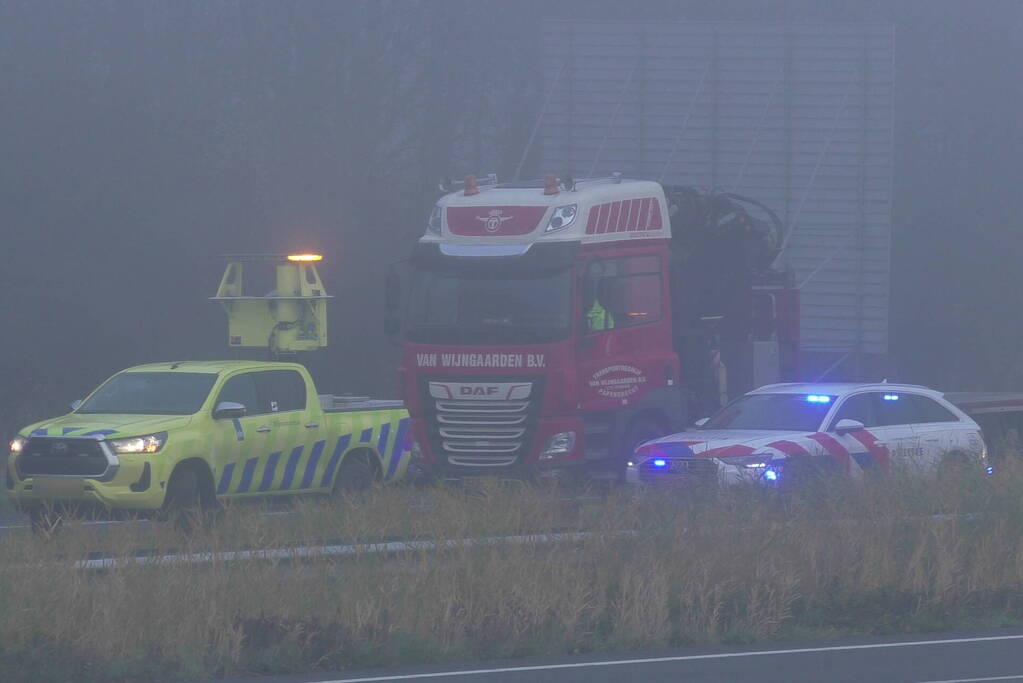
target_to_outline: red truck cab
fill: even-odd
[[[672,249],[672,230],[665,190],[657,182],[611,178],[561,182],[549,176],[545,181],[479,186],[469,177],[464,189],[441,197],[412,256],[414,278],[408,303],[401,373],[405,404],[411,413],[419,467],[442,478],[475,475],[524,476],[581,465],[610,477],[622,477],[628,455],[637,444],[683,427],[690,397],[680,389],[682,370],[679,317],[696,319],[699,307],[683,303],[678,284],[682,251]],[[750,299],[739,304],[752,318]],[[752,282],[744,282],[743,289],[753,296]],[[679,304],[695,313],[678,315]],[[703,373],[713,379],[713,367]]]

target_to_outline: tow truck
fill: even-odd
[[[789,271],[773,266],[782,244],[782,221],[754,199],[730,193],[613,176],[581,179],[548,175],[541,181],[499,183],[493,174],[485,181],[469,176],[438,200],[411,258],[414,275],[404,328],[401,385],[412,420],[417,465],[430,475],[446,479],[487,475],[520,479],[583,471],[591,478],[622,479],[628,458],[639,443],[677,431],[692,417],[709,414],[729,399],[759,385],[795,378],[799,328],[798,292]],[[400,280],[395,273],[388,278],[389,331],[399,331]]]
[[[391,482],[403,478],[409,462],[408,415],[400,402],[319,393],[304,365],[292,361],[298,355],[327,345],[327,296],[316,268],[319,254],[230,256],[217,295],[211,298],[223,306],[228,317],[228,344],[235,349],[269,349],[272,360],[180,361],[145,364],[120,371],[72,407],[72,413],[23,427],[10,444],[6,484],[14,500],[36,520],[59,509],[88,507],[106,513],[130,512],[159,517],[179,516],[184,512],[217,506],[226,499],[342,492],[365,488],[377,481]],[[267,263],[274,265],[276,287],[267,295],[249,294],[245,285],[249,268]]]

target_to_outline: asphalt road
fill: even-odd
[[[225,683],[351,683],[401,682],[448,683],[603,683],[637,682],[650,683],[727,683],[749,681],[761,683],[861,683],[865,682],[920,683],[978,683],[982,681],[1023,681],[1023,628],[971,634],[932,634],[925,637],[825,642],[788,643],[774,647],[706,648],[628,657],[566,658],[488,663],[462,667],[428,667],[300,677],[268,677],[240,679]]]

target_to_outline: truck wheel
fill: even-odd
[[[178,468],[174,471],[168,484],[166,497],[159,515],[160,520],[172,523],[176,528],[184,533],[190,533],[198,526],[197,522],[202,513],[202,498],[199,479],[194,468],[186,466]]]
[[[363,453],[353,453],[344,458],[335,478],[333,490],[335,495],[342,495],[353,492],[367,490],[377,479],[378,470],[371,456]]]
[[[630,423],[621,441],[620,450],[615,463],[615,468],[619,475],[621,481],[624,481],[626,465],[639,445],[647,441],[667,435],[666,430],[655,420],[645,417],[638,417]]]

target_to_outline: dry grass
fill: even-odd
[[[385,489],[343,504],[302,503],[290,517],[267,517],[241,506],[228,510],[221,522],[186,539],[170,529],[150,524],[107,531],[76,527],[50,538],[13,533],[0,538],[0,680],[173,679],[248,672],[293,671],[484,657],[644,648],[691,643],[746,641],[809,634],[889,631],[1007,623],[1023,615],[1023,472],[1004,471],[997,477],[972,476],[927,483],[889,481],[861,488],[837,487],[811,495],[775,497],[743,494],[693,502],[672,494],[616,495],[588,507],[567,505],[547,490],[495,488],[476,498],[445,490]],[[364,542],[392,538],[437,540],[557,531],[588,528],[594,535],[571,545],[530,543],[383,556],[375,554],[301,562],[274,561],[162,567],[123,566],[104,572],[77,571],[69,564],[98,548],[119,557],[148,550],[271,548],[330,540]]]

